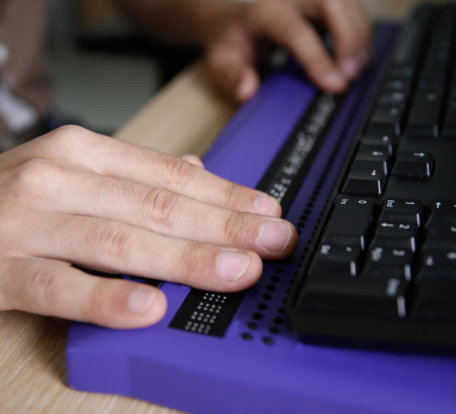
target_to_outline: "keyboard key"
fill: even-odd
[[[326,227],[324,232],[325,236],[324,240],[327,242],[337,237],[341,240],[344,239],[348,242],[352,242],[355,246],[359,244],[361,248],[365,247],[367,233],[371,224],[373,215],[374,202],[372,198],[366,198],[341,195],[337,197],[333,209],[332,214]]]
[[[383,106],[381,105],[376,108],[371,118],[366,131],[367,133],[378,134],[392,134],[398,136],[401,134],[401,127],[403,115],[403,110],[400,105],[390,106]]]
[[[409,223],[411,222],[399,222],[382,220],[378,222],[375,232],[376,235],[380,235],[392,237],[403,237],[416,238],[418,230],[418,226],[415,222]]]
[[[456,320],[456,250],[452,251],[440,249],[428,249],[423,252],[423,256],[421,270],[417,273],[415,292],[416,297],[412,312],[414,317],[429,319],[450,320]]]
[[[378,134],[364,134],[361,139],[361,143],[365,144],[376,145],[382,145],[382,150],[386,150],[389,156],[393,154],[396,143],[396,138],[394,135]]]
[[[433,137],[438,136],[439,132],[438,128],[441,109],[442,105],[443,95],[435,92],[427,91],[425,92],[418,92],[413,99],[413,101],[408,120],[406,131],[407,134],[413,136],[426,136]]]
[[[341,276],[355,276],[358,272],[359,263],[361,256],[361,249],[357,247],[346,246],[334,244],[321,244],[309,272],[311,274],[322,274],[335,273]]]
[[[386,179],[383,170],[381,163],[373,161],[356,160],[349,172],[348,177],[342,191],[347,194],[353,195],[378,196],[382,194]]]
[[[373,236],[372,242],[372,246],[377,246],[383,248],[405,249],[415,253],[416,250],[416,241],[415,237],[399,236],[377,235],[379,234]]]
[[[399,151],[396,162],[390,175],[399,177],[422,178],[430,177],[432,174],[434,166],[434,160],[431,154],[427,152],[415,151],[417,152],[409,151]]]
[[[388,199],[384,202],[382,211],[380,217],[380,221],[392,221],[396,223],[400,222],[405,223],[416,223],[419,227],[421,223],[422,208],[422,204],[420,200],[412,199]]]
[[[448,215],[452,215],[456,216],[456,200],[437,200],[432,203],[431,210],[431,218],[433,217],[437,217],[441,215],[448,216]]]
[[[395,317],[403,318],[406,314],[406,299],[407,283],[402,280],[394,278],[366,278],[360,277],[344,278],[316,276],[317,277],[309,277],[306,283],[306,289],[304,293],[301,297],[298,306],[302,309],[308,309],[325,312],[329,311],[354,315],[358,316],[363,315],[375,315],[383,317]]]
[[[355,161],[361,160],[366,161],[378,162],[382,164],[384,174],[388,174],[389,168],[389,163],[390,157],[389,152],[389,145],[387,144],[380,145],[376,144],[361,143],[359,147],[355,157]]]
[[[414,256],[413,252],[409,249],[403,249],[384,247],[373,245],[369,250],[366,264],[362,274],[363,277],[379,277],[383,278],[388,277],[392,277],[406,281],[410,281],[412,277],[412,264]]]

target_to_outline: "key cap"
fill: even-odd
[[[309,274],[323,274],[334,273],[340,276],[356,276],[358,270],[361,253],[360,247],[355,247],[332,244],[327,244],[323,243],[319,247],[309,271]]]
[[[391,172],[392,176],[413,178],[424,178],[431,177],[434,166],[434,160],[432,156],[429,152],[423,152],[399,151],[396,162]]]
[[[376,235],[374,235],[372,241],[371,245],[380,247],[384,248],[405,249],[415,253],[416,250],[416,241],[414,237],[400,236]]]
[[[416,280],[415,295],[416,299],[412,311],[412,315],[418,318],[433,319],[456,320],[456,250],[454,251],[439,249],[425,249],[422,253],[422,263],[421,268],[417,275]]]
[[[443,96],[438,93],[429,91],[425,92],[418,91],[414,96],[408,119],[406,130],[406,133],[411,136],[424,136],[435,137],[440,133],[438,128]]]
[[[421,225],[422,205],[421,200],[411,199],[396,199],[392,198],[386,200],[383,205],[383,208],[379,220],[382,221],[391,221],[396,223],[400,222],[405,223],[415,223],[419,226]]]
[[[380,105],[385,106],[393,106],[398,107],[402,110],[406,109],[407,97],[404,91],[394,91],[392,92],[383,92],[380,97],[379,100]]]
[[[391,277],[406,281],[410,281],[412,277],[412,262],[414,257],[413,252],[409,249],[403,249],[384,247],[373,245],[369,250],[366,264],[361,277],[371,277],[391,278]]]
[[[366,131],[367,133],[376,134],[391,134],[397,136],[401,135],[401,128],[403,115],[403,111],[400,106],[378,106],[374,111],[372,116],[368,123]]]
[[[363,249],[364,248],[369,227],[372,221],[374,202],[372,198],[368,198],[340,195],[336,198],[334,206],[327,225],[324,231],[324,242],[329,243],[336,238],[343,240],[355,246],[358,245]]]
[[[385,175],[388,174],[389,168],[389,163],[390,157],[389,152],[389,148],[388,144],[380,145],[376,144],[376,145],[365,143],[362,142],[359,146],[358,150],[355,157],[355,161],[362,160],[367,161],[380,162],[383,166],[383,171]]]
[[[317,276],[308,278],[303,292],[300,297],[298,306],[302,309],[308,309],[325,312],[333,312],[356,315],[373,315],[385,317],[405,317],[406,313],[406,299],[407,283],[399,279],[393,278],[368,278],[356,277],[348,278],[326,277],[319,277]]]
[[[381,195],[386,181],[381,164],[378,162],[356,160],[349,172],[348,177],[343,188],[342,192],[351,195],[361,195],[373,197]]]
[[[432,203],[431,208],[431,217],[429,218],[437,217],[441,215],[447,216],[450,215],[456,216],[456,200],[437,200]]]
[[[381,151],[386,150],[388,155],[392,155],[394,151],[396,144],[396,139],[393,135],[379,134],[367,134],[362,136],[361,141],[362,144],[371,145],[377,145],[375,146],[381,145]]]

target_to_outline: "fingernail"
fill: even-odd
[[[279,220],[275,221],[267,221],[261,225],[258,241],[260,245],[268,250],[273,252],[280,253],[288,244],[291,238],[292,234],[291,228],[283,221]]]
[[[216,269],[216,274],[222,279],[230,282],[234,282],[238,280],[245,272],[250,262],[249,256],[240,252],[224,250],[217,255],[215,267]]]
[[[255,92],[256,88],[256,83],[251,76],[244,76],[241,80],[238,86],[237,90],[237,94],[238,98],[242,101],[246,100],[252,96]]]
[[[341,65],[341,70],[346,77],[350,79],[352,79],[356,77],[359,71],[360,67],[360,61],[353,57],[350,57],[343,59]]]
[[[278,207],[278,203],[276,199],[270,196],[266,195],[261,195],[255,200],[254,205],[254,209],[255,213],[265,215],[272,215],[276,212]]]
[[[346,79],[340,72],[335,70],[332,70],[323,75],[322,80],[325,85],[330,88],[338,90],[343,89],[346,85]]]
[[[155,293],[152,289],[144,287],[139,287],[130,292],[127,302],[128,308],[131,312],[136,313],[145,313],[150,307],[155,297]]]

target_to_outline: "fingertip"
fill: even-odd
[[[322,75],[320,79],[320,83],[323,88],[331,92],[339,93],[345,90],[347,86],[347,79],[340,71],[336,70],[330,70]]]
[[[262,273],[263,266],[260,257],[255,253],[251,251],[244,251],[224,248],[218,253],[215,260],[215,273],[224,286],[220,290],[237,291],[249,287],[258,281]]]
[[[186,154],[182,156],[182,160],[183,159],[190,163],[199,167],[204,168],[204,164],[202,160],[197,156],[193,154]]]
[[[353,80],[357,77],[361,69],[362,65],[360,58],[357,56],[349,56],[342,59],[339,69],[347,79]]]
[[[166,297],[160,289],[154,288],[144,285],[140,285],[132,289],[128,295],[127,300],[127,305],[126,307],[128,311],[137,321],[133,322],[133,326],[128,327],[141,327],[155,324],[162,319],[166,312],[167,306]]]
[[[235,94],[238,101],[243,102],[249,99],[254,95],[258,88],[259,84],[258,76],[250,70],[246,70],[240,77],[237,85]]]
[[[254,204],[254,212],[257,214],[265,215],[269,216],[280,217],[282,211],[281,206],[277,199],[273,197],[263,193],[255,199]]]

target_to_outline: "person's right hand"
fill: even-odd
[[[66,126],[0,155],[0,310],[13,309],[89,322],[116,328],[130,328],[146,326],[158,321],[166,312],[166,298],[159,289],[120,279],[102,278],[87,274],[73,265],[114,273],[130,274],[186,284],[198,288],[220,291],[243,290],[257,281],[263,271],[260,257],[272,259],[284,257],[293,250],[297,239],[296,232],[291,224],[279,218],[282,209],[276,200],[258,191],[237,185],[209,173],[193,158],[182,159],[99,135],[79,127]]]
[[[370,46],[372,39],[372,26],[360,0],[259,0],[243,4],[234,4],[231,8],[226,8],[226,14],[214,19],[205,19],[208,27],[206,37],[207,55],[206,59],[208,72],[215,84],[240,103],[250,98],[258,89],[260,81],[255,65],[258,55],[260,40],[268,40],[283,47],[293,55],[306,71],[312,81],[321,88],[330,92],[339,93],[346,89],[350,81],[357,77],[367,64],[370,52]],[[335,56],[329,56],[312,22],[317,21],[324,25],[333,38]]]

